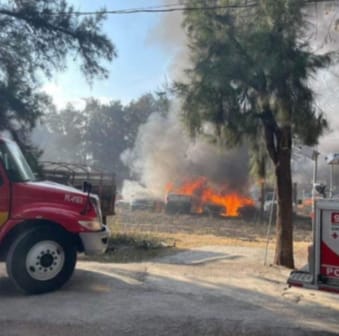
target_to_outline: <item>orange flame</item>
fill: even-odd
[[[185,182],[180,187],[175,187],[173,183],[168,183],[166,186],[166,192],[192,196],[195,204],[195,210],[197,213],[201,213],[206,205],[213,205],[220,206],[223,210],[222,215],[233,216],[239,216],[239,209],[245,206],[254,206],[254,201],[250,198],[233,191],[229,192],[225,186],[221,191],[219,191],[209,185],[207,178],[203,177],[198,178]]]

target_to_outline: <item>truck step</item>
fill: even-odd
[[[301,284],[299,285],[308,284],[312,284],[313,282],[313,275],[307,272],[301,271],[292,271],[287,281],[288,283],[292,285],[296,285]]]

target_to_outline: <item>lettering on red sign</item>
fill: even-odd
[[[339,278],[339,268],[333,267],[326,267],[326,275],[330,277],[335,277]]]
[[[65,197],[65,201],[74,203],[79,204],[83,204],[83,197],[69,194],[66,194]]]
[[[331,220],[332,224],[339,224],[339,213],[337,212],[333,212],[331,215]]]

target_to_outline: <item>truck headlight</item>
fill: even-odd
[[[81,220],[77,222],[82,226],[91,231],[100,231],[102,227],[102,226],[99,220],[95,220],[89,221]]]

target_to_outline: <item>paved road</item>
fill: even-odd
[[[16,290],[6,276],[4,264],[0,264],[0,335],[9,336],[27,335],[42,336],[54,336],[138,335],[183,335],[187,336],[212,335],[285,335],[336,335],[339,331],[339,296],[327,293],[297,289],[287,289],[286,282],[288,271],[280,268],[264,267],[257,261],[262,259],[263,251],[259,249],[228,247],[207,247],[202,249],[188,251],[150,263],[128,264],[111,264],[80,262],[72,279],[61,291],[38,296],[24,296]]]

